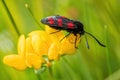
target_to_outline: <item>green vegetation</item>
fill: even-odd
[[[1,68],[0,75],[1,80],[120,80],[120,8],[120,1],[118,0],[0,0],[0,70]],[[36,73],[35,74],[34,69],[27,69],[23,71],[19,71],[4,64],[3,64],[2,60],[5,55],[12,54],[17,54],[17,41],[20,35],[20,34],[24,34],[27,36],[28,33],[34,30],[40,30],[44,29],[44,25],[40,23],[40,19],[47,16],[54,15],[59,15],[63,15],[72,19],[75,19],[81,21],[84,25],[85,30],[93,34],[103,43],[107,46],[106,48],[99,46],[95,40],[93,39],[88,35],[87,36],[90,47],[89,51],[86,47],[85,38],[83,35],[81,38],[81,42],[79,46],[79,48],[74,55],[66,55],[62,57],[59,61],[55,61],[51,68],[46,70],[42,72]]]

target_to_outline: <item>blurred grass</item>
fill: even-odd
[[[0,70],[1,68],[0,74],[1,80],[120,80],[120,36],[120,12],[119,5],[120,1],[118,0],[86,0],[33,0],[14,0],[8,1],[10,0],[4,0],[5,3],[8,9],[8,11],[6,8],[3,2],[3,0],[0,0]],[[20,34],[24,34],[26,35],[30,32],[34,30],[39,30],[45,27],[40,22],[41,18],[52,15],[57,15],[57,14],[66,16],[67,17],[81,21],[84,25],[85,30],[93,34],[103,43],[108,47],[104,48],[100,46],[89,36],[87,36],[89,41],[90,49],[88,50],[85,45],[85,39],[83,35],[81,38],[82,40],[79,46],[79,48],[74,55],[68,55],[61,57],[60,61],[56,61],[52,66],[51,68],[53,76],[51,78],[51,76],[48,69],[42,73],[35,74],[33,69],[27,69],[24,71],[19,71],[9,67],[3,64],[2,60],[5,55],[12,54],[17,54],[17,49],[16,49],[18,37],[19,37],[16,31],[15,27],[17,28]],[[26,8],[25,6],[26,2],[30,8]],[[10,13],[7,12],[9,11]]]

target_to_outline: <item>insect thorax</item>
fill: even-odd
[[[74,31],[75,35],[76,34],[80,33],[78,34],[83,35],[85,31],[84,32],[83,24],[78,21],[74,21],[75,26],[76,24]]]

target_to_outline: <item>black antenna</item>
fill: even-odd
[[[85,34],[86,44],[87,48],[89,49],[90,48],[88,43],[87,36]]]
[[[86,33],[94,38],[99,44],[100,45],[104,47],[107,47],[99,41],[96,37],[91,34],[92,33],[84,32]],[[87,42],[87,39],[86,40]]]

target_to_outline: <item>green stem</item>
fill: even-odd
[[[19,37],[20,33],[14,20],[11,13],[10,12],[4,0],[2,0],[4,6],[8,14],[9,18],[10,18],[12,23],[15,30]]]
[[[30,13],[31,15],[34,19],[36,23],[40,26],[40,24],[35,17],[32,12],[30,8],[29,9],[29,5],[25,4],[28,5],[26,7]],[[43,27],[39,27],[43,30],[45,29]]]
[[[107,30],[107,26],[105,26],[105,42],[107,46],[106,49],[106,57],[107,61],[108,73],[111,74],[112,73],[111,68],[110,55],[108,43],[110,41],[107,41],[107,33],[108,35]]]
[[[53,76],[52,67],[48,67],[51,80],[54,80]]]

